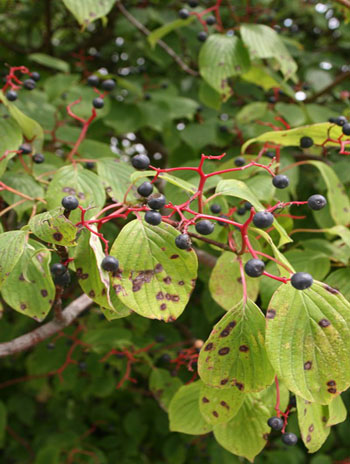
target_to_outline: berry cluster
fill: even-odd
[[[40,79],[40,74],[37,72],[30,72],[28,68],[24,66],[20,66],[16,67],[11,67],[6,79],[5,83],[1,91],[5,94],[8,101],[13,102],[17,100],[18,96],[17,90],[19,90],[23,85],[23,88],[30,91],[36,88],[36,84]],[[22,81],[17,77],[16,72],[29,75],[29,77],[23,81]]]
[[[99,96],[95,98],[94,98],[92,103],[94,108],[96,109],[100,109],[104,107],[104,100],[105,94],[101,94],[98,90],[99,85],[106,92],[110,92],[114,90],[116,85],[116,84],[115,80],[111,79],[106,79],[101,82],[99,77],[95,74],[91,74],[87,79],[87,84],[92,87],[93,87],[95,91]]]

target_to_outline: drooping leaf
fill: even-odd
[[[97,2],[94,0],[62,0],[67,8],[73,15],[81,25],[86,26],[90,23],[102,17],[107,15],[115,4],[115,0],[100,0]]]
[[[220,94],[223,101],[228,100],[232,94],[232,90],[228,82],[228,78],[248,71],[250,64],[248,53],[242,42],[238,37],[234,36],[229,37],[225,35],[217,34],[211,34],[201,49],[199,56],[199,63],[200,73],[206,82],[216,90]]]
[[[323,444],[326,440],[330,432],[330,427],[327,426],[328,406],[323,405],[316,403],[312,403],[298,396],[297,397],[297,401],[298,423],[302,439],[308,451],[312,453],[317,451]]]
[[[338,397],[334,398],[328,406],[328,411],[327,424],[325,424],[329,427],[336,425],[345,421],[347,416],[347,410],[345,405],[341,397],[342,396],[336,396]]]
[[[152,370],[149,380],[149,387],[154,396],[164,410],[168,409],[170,402],[173,397],[182,385],[181,380],[177,377],[173,377],[168,370],[159,368],[157,368]]]
[[[182,386],[173,397],[169,405],[169,414],[170,430],[193,435],[200,435],[208,433],[212,430],[212,426],[205,421],[201,414],[199,407],[199,400],[202,383],[199,379],[198,381]]]
[[[350,354],[350,304],[335,290],[324,284],[314,283],[311,288],[301,291],[295,289],[289,284],[280,286],[271,299],[267,313],[266,346],[269,358],[277,374],[291,391],[309,401],[327,404],[350,385],[350,373],[343,367]]]
[[[51,257],[49,250],[39,243],[30,239],[23,253],[20,257],[13,269],[10,275],[2,286],[2,295],[7,304],[15,310],[40,322],[44,319],[50,310],[55,296],[55,287],[50,272],[49,265]]]
[[[237,414],[243,402],[246,395],[234,387],[227,389],[221,389],[210,387],[207,385],[203,384],[200,392],[199,403],[200,412],[206,421],[210,424],[215,425],[225,423]]]
[[[233,386],[244,392],[257,392],[272,384],[274,372],[268,359],[265,347],[265,317],[252,300],[242,300],[215,325],[208,339],[203,346],[199,355],[198,368],[199,374],[204,383],[217,388],[227,388]]]
[[[244,457],[252,462],[257,454],[265,447],[271,430],[267,423],[268,419],[275,414],[276,391],[273,386],[259,393],[249,393],[244,395],[245,399],[243,404],[236,415],[227,423],[214,426],[214,435],[219,444],[232,453],[236,455]],[[283,411],[287,407],[289,394],[287,389],[281,384],[280,389],[281,401],[280,406]]]
[[[120,271],[117,275],[112,277],[112,284],[124,304],[137,313],[146,317],[160,319],[168,321],[176,319],[184,309],[194,286],[197,273],[197,258],[195,252],[179,250],[175,245],[175,237],[179,234],[172,226],[163,223],[158,226],[151,226],[141,219],[136,219],[125,226],[119,234],[111,249],[110,254],[118,259],[120,264]]]
[[[15,266],[23,253],[25,249],[27,240],[27,232],[23,231],[11,231],[0,234],[0,288],[9,276]]]
[[[12,118],[8,118],[2,117],[0,127],[0,176],[5,172],[8,162],[12,158],[17,154],[15,153],[10,153],[4,156],[6,151],[18,150],[19,147],[22,141],[22,134],[19,126],[16,121]]]
[[[48,188],[46,198],[49,210],[61,205],[62,198],[68,195],[72,195],[77,197],[81,206],[86,207],[93,207],[86,212],[86,220],[95,215],[103,206],[105,201],[105,193],[101,181],[97,175],[90,171],[69,165],[59,169],[54,176]],[[81,215],[80,209],[71,212],[70,218],[73,223],[79,220]]]
[[[213,299],[225,309],[228,310],[240,302],[243,296],[243,290],[239,264],[234,254],[229,252],[224,252],[218,259],[211,274],[209,282],[209,288]],[[259,279],[257,279],[246,277],[248,297],[254,301],[257,297],[259,290]]]
[[[244,43],[248,47],[251,59],[253,60],[257,58],[266,59],[273,58],[278,63],[281,70],[286,79],[293,78],[297,69],[297,65],[293,58],[292,58],[277,32],[268,26],[260,24],[241,24],[240,31]]]
[[[30,60],[39,64],[59,71],[68,73],[70,70],[70,64],[65,61],[61,59],[42,53],[33,53],[28,56],[29,60]]]
[[[59,207],[54,210],[45,212],[35,216],[29,221],[29,229],[39,238],[48,243],[53,243],[64,246],[74,246],[78,228],[73,225],[71,221],[64,216],[62,207]]]
[[[158,40],[161,39],[168,34],[173,31],[182,27],[189,25],[195,18],[195,16],[191,16],[185,20],[181,19],[177,19],[162,26],[154,30],[148,35],[147,39],[153,49],[156,45]]]

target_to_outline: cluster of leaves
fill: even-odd
[[[66,0],[36,7],[23,0],[1,7],[0,22],[7,25],[5,60],[18,68],[4,69],[5,83],[0,96],[0,188],[1,192],[0,276],[2,316],[0,327],[3,342],[36,328],[52,312],[59,322],[62,308],[85,292],[95,304],[73,325],[25,353],[4,360],[1,377],[0,438],[4,463],[119,462],[131,463],[240,462],[237,456],[252,460],[265,448],[255,462],[288,461],[279,434],[272,434],[267,421],[272,415],[282,416],[285,430],[298,434],[309,452],[318,452],[312,463],[328,462],[324,452],[333,451],[335,460],[348,457],[346,422],[331,434],[331,426],[345,421],[350,372],[346,367],[350,352],[350,219],[348,138],[337,118],[350,116],[344,79],[349,26],[343,22],[344,5],[325,16],[318,12],[313,2],[283,2],[278,11],[273,1],[242,3],[234,6],[220,2],[131,1],[127,4],[111,1]],[[167,198],[160,225],[152,225],[143,218],[149,207],[137,188],[145,181],[153,181],[155,189]],[[264,274],[258,278],[246,276],[242,267],[252,257],[264,260]],[[47,26],[44,41],[36,33],[11,35],[22,19],[31,30],[43,22]],[[289,278],[300,271],[313,275],[313,286],[298,291]],[[271,210],[275,219],[265,231],[252,222],[254,213]],[[307,208],[307,199],[316,192],[326,196],[328,204],[318,212]],[[138,172],[131,161],[136,154],[150,157],[152,169]],[[217,222],[208,237],[198,236],[198,218]],[[59,262],[70,271],[64,286],[49,270]],[[110,273],[101,264],[106,253],[118,259],[119,269]],[[181,232],[191,235],[192,249],[180,249],[174,241]],[[290,463],[306,462],[300,446],[288,452]],[[276,188],[271,178],[278,173],[288,174],[287,188]],[[61,206],[63,197],[72,196],[80,202],[71,212]],[[331,17],[341,23],[335,32],[328,27]],[[306,149],[299,141],[307,136],[313,140]],[[334,81],[333,69],[343,73]],[[35,83],[21,86],[26,78]],[[204,21],[211,14],[216,20]]]

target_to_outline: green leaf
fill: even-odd
[[[0,402],[0,448],[3,448],[4,446],[5,438],[6,434],[7,416],[7,410],[5,405],[1,400]]]
[[[37,150],[35,151],[40,151],[42,147],[44,138],[44,133],[42,127],[34,120],[27,116],[21,111],[18,108],[15,104],[10,102],[5,96],[0,89],[0,99],[11,115],[20,127],[24,136],[27,140],[31,140],[32,146]]]
[[[249,56],[241,40],[235,36],[229,37],[225,35],[217,34],[211,34],[201,49],[199,56],[199,65],[200,73],[204,80],[220,94],[223,101],[228,100],[232,94],[232,90],[228,82],[228,78],[248,71],[250,64]]]
[[[96,0],[62,0],[67,8],[73,15],[81,25],[86,26],[90,23],[98,19],[107,15],[115,4],[115,0],[99,0],[97,3]]]
[[[158,177],[182,189],[183,190],[193,194],[197,191],[197,187],[194,185],[180,178],[170,174],[166,173],[160,173]],[[142,171],[144,172],[137,171],[132,173],[130,177],[130,182],[134,183],[138,180],[145,177],[155,177],[155,171],[148,170],[150,171]]]
[[[297,401],[298,423],[302,439],[307,449],[311,453],[318,451],[326,440],[330,432],[330,427],[327,426],[328,407],[320,404],[310,402],[297,396]]]
[[[236,455],[244,457],[252,462],[257,454],[265,447],[271,429],[267,424],[267,420],[276,413],[274,409],[276,401],[276,390],[274,386],[273,386],[259,393],[250,393],[245,395],[245,399],[243,404],[236,415],[230,421],[225,424],[216,425],[214,428],[214,435],[219,444],[227,450]],[[280,383],[281,404],[280,405],[281,410],[285,410],[287,406],[289,397],[288,390]]]
[[[12,118],[2,117],[0,127],[0,158],[4,155],[7,150],[17,150],[22,142],[22,134],[19,126],[16,121]],[[5,172],[8,162],[12,158],[17,154],[15,153],[9,153],[5,158],[0,161],[0,177]]]
[[[347,410],[345,405],[341,397],[342,396],[336,396],[338,397],[334,398],[328,406],[328,419],[326,425],[329,427],[336,425],[345,421],[347,416]]]
[[[114,202],[122,202],[126,192],[131,183],[130,179],[135,170],[128,164],[119,160],[118,158],[104,158],[97,161],[97,171],[100,179],[107,193]],[[134,198],[139,198],[136,192],[136,188],[134,185],[131,191],[134,195]]]
[[[243,291],[239,263],[234,254],[230,252],[224,252],[218,259],[210,276],[209,285],[210,292],[214,300],[225,309],[228,310],[240,302],[243,296]],[[247,291],[248,297],[254,301],[257,297],[259,290],[259,279],[256,279],[247,277],[246,281],[247,285]]]
[[[220,93],[218,92],[212,87],[203,80],[200,81],[199,90],[199,98],[202,103],[210,108],[214,109],[215,110],[219,110],[221,106],[222,102]]]
[[[265,102],[253,102],[246,105],[237,113],[236,117],[237,121],[241,124],[245,124],[263,118],[268,108],[267,103]]]
[[[53,243],[64,246],[75,246],[76,242],[75,241],[78,229],[73,225],[71,221],[64,216],[62,206],[52,211],[48,211],[35,216],[29,221],[29,229],[39,238],[48,243]]]
[[[18,261],[23,253],[25,249],[27,240],[27,232],[23,231],[11,231],[0,234],[0,288],[9,276]]]
[[[281,71],[286,79],[291,78],[295,78],[295,74],[298,66],[291,56],[278,34],[271,28],[265,25],[257,24],[241,24],[240,31],[244,43],[248,47],[251,59],[253,60],[257,58],[265,59],[272,58],[278,63]]]
[[[112,284],[118,288],[118,296],[123,303],[137,313],[146,317],[159,319],[168,321],[176,319],[183,311],[194,287],[197,274],[197,258],[195,252],[179,250],[175,245],[175,239],[178,233],[172,226],[163,223],[158,226],[150,226],[142,220],[136,219],[125,226],[119,234],[112,247],[110,254],[119,260],[121,273],[112,277]]]
[[[47,445],[45,446],[39,450],[35,458],[34,464],[59,464],[60,462],[60,448],[54,445]]]
[[[346,299],[350,301],[350,268],[343,268],[336,270],[329,275],[324,281],[333,288],[337,289],[343,294]]]
[[[68,63],[65,61],[61,59],[42,53],[33,53],[28,56],[29,60],[30,60],[39,64],[59,71],[68,73],[70,71],[70,67]]]
[[[162,102],[168,105],[169,108],[168,117],[175,120],[183,118],[192,119],[198,108],[198,102],[189,98],[182,97],[177,95],[176,96],[159,94],[160,95],[154,95],[153,99],[158,102]]]
[[[285,257],[292,265],[296,272],[307,272],[311,274],[315,280],[322,280],[328,273],[330,269],[330,260],[321,253],[316,252],[311,250],[290,250],[285,253]]]
[[[44,82],[44,86],[45,92],[49,100],[52,101],[59,97],[66,91],[77,83],[79,79],[79,75],[75,74],[60,74],[60,73],[53,76],[48,77]]]
[[[257,137],[247,140],[242,146],[241,151],[243,155],[246,150],[252,143],[261,142],[270,142],[275,144],[279,144],[283,146],[299,146],[301,137],[308,136],[312,138],[315,144],[320,145],[327,139],[327,133],[331,126],[330,136],[335,139],[339,138],[342,134],[341,127],[326,122],[324,123],[308,125],[288,130],[272,131],[265,132]],[[329,142],[326,146],[338,146],[338,143]]]
[[[240,77],[245,80],[255,84],[262,87],[265,91],[275,87],[279,87],[279,82],[272,77],[269,73],[268,69],[261,66],[255,65],[256,66],[251,66],[249,70]]]
[[[203,346],[199,356],[198,371],[203,382],[213,387],[224,388],[235,386],[241,391],[248,392],[254,392],[262,390],[273,383],[274,372],[268,359],[264,344],[265,332],[265,316],[251,299],[246,302],[242,300],[215,325],[208,339]]]
[[[148,35],[147,39],[153,49],[156,45],[158,40],[161,39],[168,34],[173,31],[182,27],[187,26],[192,23],[195,18],[195,16],[191,16],[185,20],[181,19],[177,19],[158,28],[154,30]]]
[[[331,215],[336,223],[340,225],[348,225],[350,216],[350,201],[343,184],[340,181],[332,168],[324,163],[319,161],[308,161],[308,163],[316,167],[322,176],[327,186],[327,196]],[[349,235],[349,231],[347,231]]]
[[[34,319],[39,322],[43,320],[49,312],[55,297],[55,287],[51,277],[49,266],[51,258],[50,251],[40,243],[30,240],[27,244],[23,254],[20,257],[6,281],[2,287],[2,295],[7,304],[14,309],[19,312]]]
[[[350,374],[344,367],[350,354],[350,304],[339,294],[335,294],[332,288],[319,283],[314,283],[311,288],[304,291],[296,290],[289,284],[280,286],[271,299],[267,314],[266,346],[269,358],[277,374],[291,391],[309,401],[324,404],[330,403],[334,397],[349,387],[350,383]]]
[[[49,210],[61,205],[61,201],[64,196],[73,195],[77,197],[81,206],[85,208],[92,207],[86,214],[86,219],[89,219],[93,216],[103,207],[105,200],[105,193],[101,182],[98,176],[86,169],[69,165],[61,168],[57,171],[49,185],[46,198]],[[77,209],[71,213],[70,218],[73,222],[80,220],[81,212]]]
[[[155,398],[163,409],[167,410],[169,406],[171,400],[175,394],[179,389],[182,385],[181,380],[177,377],[173,377],[168,370],[159,368],[152,369],[149,379],[149,388]]]
[[[199,405],[200,411],[205,420],[210,424],[215,425],[225,423],[237,414],[243,402],[246,395],[244,393],[233,387],[228,389],[217,389],[203,384],[200,392]]]
[[[212,430],[212,426],[205,421],[201,414],[199,407],[199,400],[202,383],[199,379],[198,381],[182,386],[177,392],[172,399],[169,406],[169,414],[170,430],[173,431],[194,435],[200,435],[208,433]]]

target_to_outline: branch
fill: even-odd
[[[307,99],[306,99],[304,103],[308,103],[313,102],[319,98],[321,96],[328,93],[331,90],[345,80],[350,77],[350,71],[348,71],[341,74],[335,78],[333,82],[326,87]],[[350,7],[350,1],[348,0],[342,0],[340,1],[345,1],[347,2],[349,7]]]
[[[60,331],[71,324],[78,316],[81,313],[90,306],[93,302],[87,295],[83,294],[68,305],[62,313],[62,320],[55,319],[28,333],[12,340],[8,342],[0,343],[0,357],[3,357],[14,354],[18,352],[24,351],[30,348]]]
[[[167,45],[164,41],[159,39],[156,43],[162,48],[163,48],[166,53],[173,58],[174,61],[180,66],[182,70],[193,76],[199,76],[198,72],[190,68],[176,53],[172,48]],[[152,32],[148,29],[133,16],[129,13],[127,9],[117,0],[116,6],[131,24],[132,24],[140,31],[145,35],[149,36]]]

